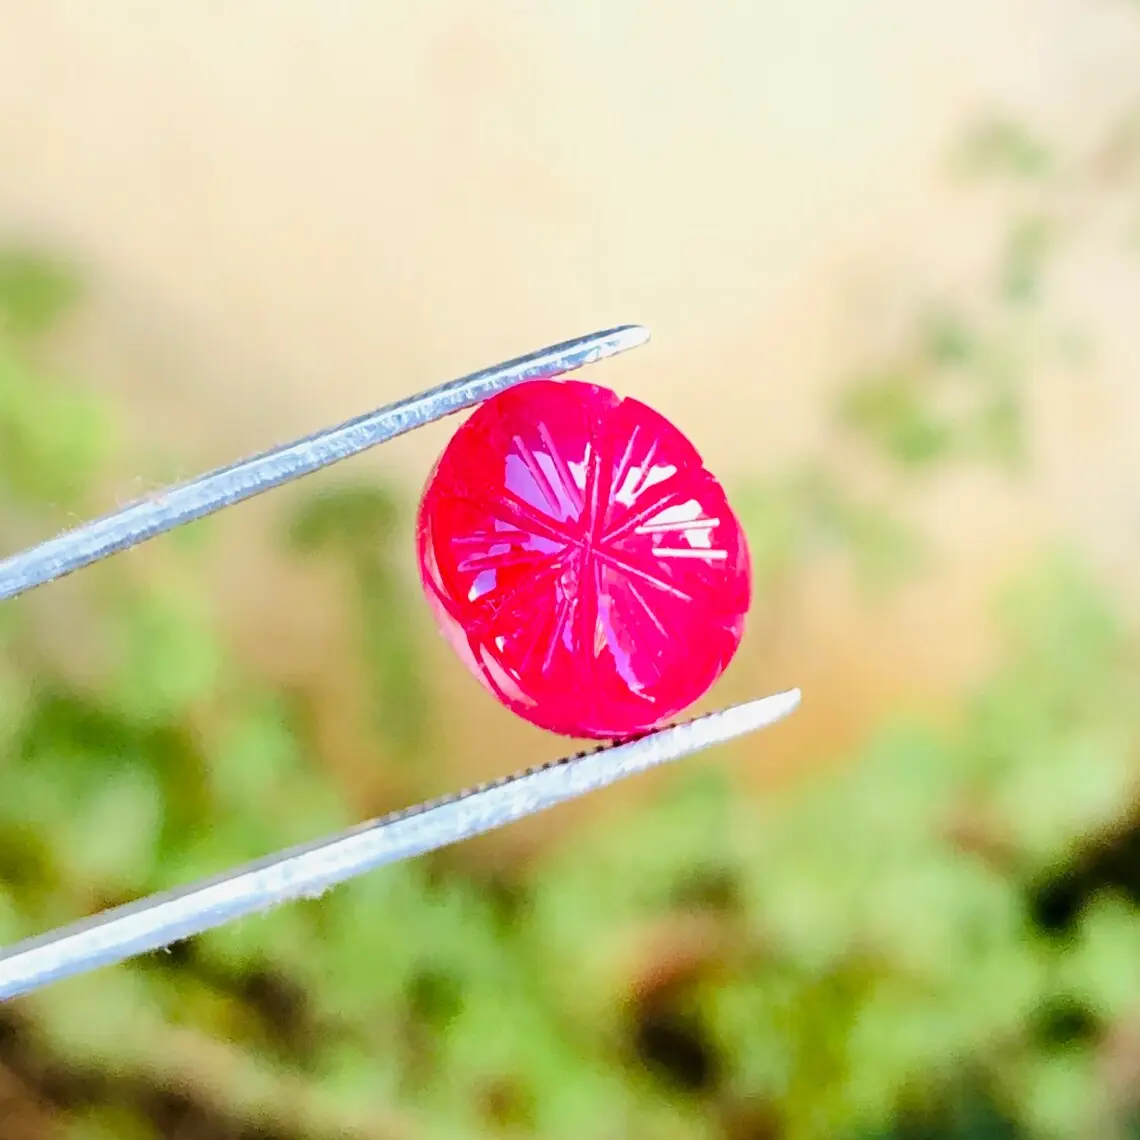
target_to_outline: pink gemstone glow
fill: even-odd
[[[720,484],[707,472],[695,448],[677,428],[644,404],[597,386],[575,381],[535,380],[504,391],[482,404],[452,437],[426,486],[417,521],[418,556],[422,581],[439,626],[471,671],[505,706],[536,725],[569,737],[624,739],[660,726],[700,698],[723,672],[739,646],[751,597],[750,561],[745,536]]]

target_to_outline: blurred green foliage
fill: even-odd
[[[360,645],[372,691],[376,730],[395,756],[421,757],[426,738],[424,683],[417,648],[417,631],[410,615],[416,610],[405,604],[404,583],[392,556],[397,536],[399,508],[392,495],[382,487],[349,486],[315,496],[298,511],[289,529],[291,547],[302,554],[331,553],[344,563],[352,581],[359,618]]]
[[[790,790],[761,801],[702,764],[679,770],[658,799],[504,874],[454,851],[387,869],[325,897],[239,923],[162,954],[55,987],[0,1009],[0,1132],[1,1136],[76,1140],[540,1137],[744,1140],[978,1140],[1128,1136],[1140,1095],[1140,831],[1136,825],[1140,642],[1125,609],[1075,556],[1053,554],[1012,584],[997,609],[1006,655],[950,722],[900,718]],[[347,794],[327,773],[305,704],[257,675],[234,654],[186,564],[208,556],[209,547],[171,548],[176,572],[141,577],[118,560],[0,608],[0,939],[5,942],[146,892],[176,884],[350,822]],[[946,307],[922,321],[901,360],[855,379],[838,405],[835,423],[905,489],[953,462],[986,460],[1007,471],[1029,456],[1024,387],[1035,357],[1021,309],[1036,306],[1052,241],[1030,221],[1013,234],[992,306],[969,320]],[[0,525],[9,548],[87,509],[107,452],[102,410],[49,374],[39,339],[78,293],[63,270],[23,254],[0,260]],[[302,503],[285,526],[291,551],[336,560],[352,593],[360,659],[384,756],[424,764],[432,709],[420,631],[393,553],[403,503],[379,487],[330,490]],[[825,456],[742,490],[761,584],[788,583],[811,557],[844,556],[867,584],[886,588],[926,565],[926,535]],[[975,146],[975,161],[1036,179],[1055,162],[1043,146],[1006,125]]]
[[[1031,127],[1019,119],[1003,115],[985,117],[966,134],[954,157],[956,168],[970,176],[1011,177],[1023,182],[1039,180],[1055,171],[1057,160],[1052,147]]]

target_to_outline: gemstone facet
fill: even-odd
[[[504,391],[482,404],[452,437],[427,484],[417,520],[418,557],[422,581],[438,624],[474,675],[511,710],[540,727],[579,738],[616,739],[651,730],[700,698],[721,674],[738,649],[751,596],[749,552],[743,532],[722,488],[680,431],[648,406],[603,388],[576,381],[536,380]]]

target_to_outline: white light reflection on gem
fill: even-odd
[[[628,507],[632,507],[639,496],[652,487],[665,481],[677,473],[677,468],[672,465],[661,464],[646,468],[646,466],[632,466],[627,473],[620,488],[613,496],[616,501]]]

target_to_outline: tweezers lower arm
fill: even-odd
[[[288,901],[319,896],[328,889],[382,865],[409,858],[476,836],[644,771],[775,723],[796,709],[801,694],[794,690],[743,704],[658,731],[643,738],[580,754],[450,797],[432,801],[308,845],[294,848],[184,889],[152,896],[0,951],[0,1002],[47,984],[159,948]]]

